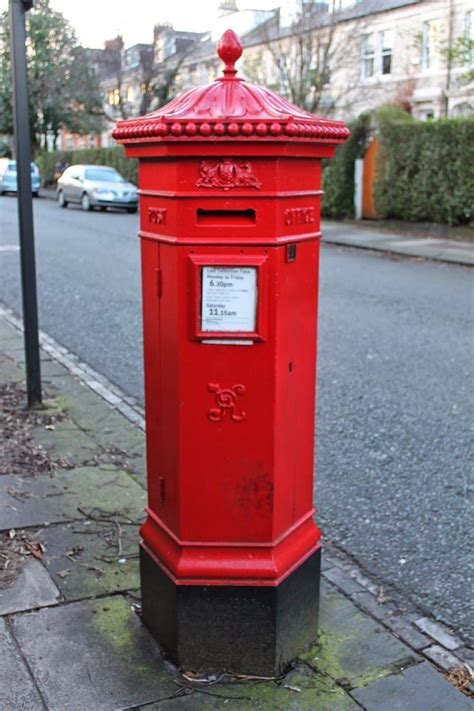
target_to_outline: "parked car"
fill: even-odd
[[[7,192],[17,192],[17,169],[16,160],[2,158],[0,161],[0,195]],[[31,173],[32,193],[34,197],[38,196],[41,181],[39,169],[35,162],[31,162]]]
[[[136,186],[129,182],[111,167],[99,165],[84,165],[76,164],[67,168],[58,180],[57,185],[57,200],[60,207],[66,208],[69,203],[79,203],[84,211],[89,211],[96,207],[104,211],[108,207],[124,208],[129,213],[137,213],[138,201],[138,192]]]

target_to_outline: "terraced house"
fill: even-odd
[[[103,81],[105,102],[114,117],[119,118],[124,106],[127,116],[138,115],[158,107],[178,92],[213,80],[220,72],[214,44],[225,29],[230,27],[239,33],[246,48],[239,70],[241,76],[266,85],[308,110],[349,120],[364,111],[386,104],[398,104],[422,120],[450,116],[474,115],[473,51],[474,23],[474,2],[469,0],[287,0],[278,9],[270,11],[239,10],[236,0],[222,0],[214,26],[205,34],[180,31],[168,26],[156,25],[152,45],[139,45],[149,48],[145,82],[143,62],[130,63],[127,58],[129,53],[137,53],[137,48],[122,49],[124,70],[119,83],[111,70]],[[109,142],[108,131],[104,143]]]

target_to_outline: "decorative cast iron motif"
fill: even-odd
[[[235,384],[232,388],[222,389],[219,384],[208,383],[208,391],[216,394],[216,403],[217,407],[211,408],[208,412],[208,418],[213,422],[220,422],[225,418],[227,413],[229,413],[232,421],[237,422],[243,422],[247,417],[246,412],[237,409],[237,405],[236,401],[238,396],[243,396],[245,392],[245,386],[241,384]]]
[[[221,159],[217,164],[213,164],[207,161],[201,161],[199,170],[200,172],[200,178],[196,183],[196,187],[205,188],[213,188],[222,189],[225,191],[235,188],[252,187],[250,188],[261,189],[261,182],[257,179],[249,162],[245,161],[237,163],[230,159]]]
[[[153,224],[165,224],[166,220],[167,208],[160,208],[148,207],[148,221]]]

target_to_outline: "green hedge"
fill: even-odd
[[[333,218],[345,218],[354,216],[354,164],[356,159],[363,156],[369,139],[371,119],[370,113],[362,114],[354,121],[348,125],[351,131],[349,139],[343,144],[337,147],[334,159],[323,161],[322,188],[324,192],[322,203],[322,216]]]
[[[70,165],[77,164],[96,164],[107,165],[113,167],[123,176],[135,184],[138,184],[138,163],[137,159],[130,159],[125,157],[125,152],[122,146],[109,148],[85,149],[70,151],[57,151],[39,154],[36,158],[40,171],[43,185],[49,185],[54,184],[55,165],[62,160]]]
[[[379,151],[377,165],[377,176],[374,193],[376,209],[381,219],[390,218],[415,222],[426,221],[454,225],[465,224],[474,222],[474,119],[447,119],[427,122],[414,121],[404,122],[381,121],[379,125]]]

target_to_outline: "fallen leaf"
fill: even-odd
[[[43,559],[43,552],[41,544],[35,544],[28,542],[30,541],[25,540],[24,542],[26,546],[30,552],[36,559],[41,560]]]
[[[390,598],[384,594],[384,590],[383,586],[380,586],[379,594],[378,594],[377,598],[377,602],[380,604],[384,604],[389,601],[390,601],[391,598]]]
[[[284,689],[285,688],[291,691],[299,693],[301,692],[301,689],[297,687],[288,685],[284,685]]]
[[[12,528],[9,532],[9,536],[10,540],[14,539],[16,535],[16,531],[13,529]]]
[[[65,569],[65,570],[58,571],[57,574],[59,577],[64,578],[70,573],[70,571],[69,569]]]

